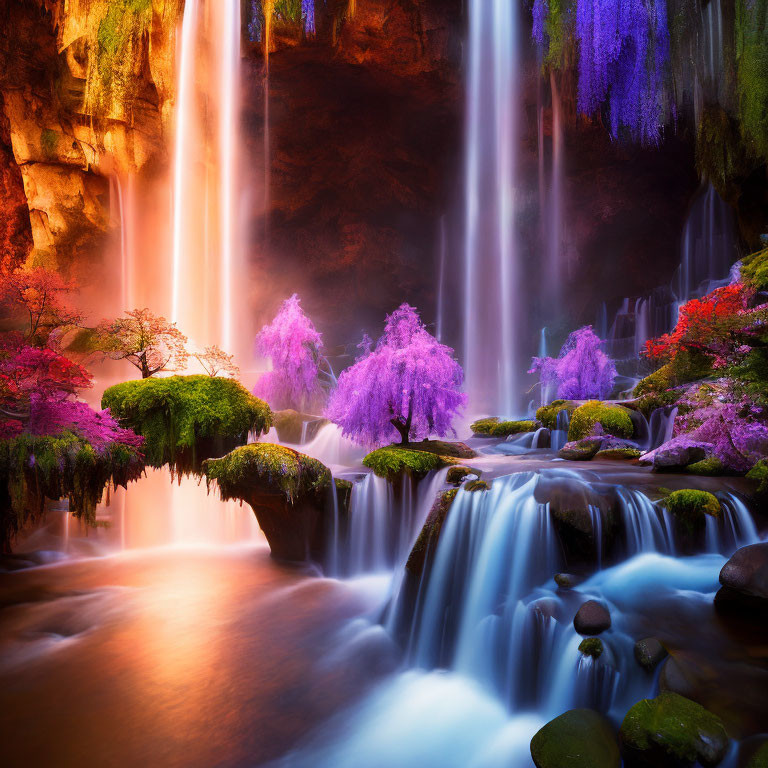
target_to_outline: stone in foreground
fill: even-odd
[[[566,712],[548,723],[535,734],[531,742],[531,755],[537,768],[620,768],[620,755],[614,732],[608,720],[597,712],[587,709],[575,709]]]
[[[579,634],[586,635],[597,635],[609,629],[611,625],[611,617],[609,611],[600,603],[594,600],[591,600],[584,603],[579,609],[574,619],[574,627]]]

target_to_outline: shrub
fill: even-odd
[[[592,431],[596,424],[600,424],[604,432],[617,437],[628,438],[632,437],[634,429],[629,410],[621,406],[612,405],[593,400],[577,408],[574,412],[571,419],[568,436],[569,441],[576,441],[588,436]]]

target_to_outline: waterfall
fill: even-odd
[[[519,272],[515,226],[519,88],[518,79],[518,6],[505,0],[472,0],[469,4],[469,62],[465,149],[464,324],[463,351],[467,385],[473,411],[512,416],[519,404],[517,374],[521,364],[517,341],[520,334],[519,289]]]
[[[173,187],[173,241],[171,271],[170,317],[197,347],[217,344],[230,353],[242,352],[236,334],[240,304],[236,277],[242,266],[239,228],[237,167],[239,162],[240,0],[226,0],[215,7],[210,0],[188,0],[184,9],[179,47]]]

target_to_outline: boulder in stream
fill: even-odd
[[[722,586],[716,596],[716,606],[720,609],[731,609],[743,611],[747,613],[756,611],[761,615],[768,611],[768,541],[742,547],[728,560],[721,570],[719,578]]]
[[[537,768],[620,768],[620,754],[613,728],[606,718],[593,710],[585,709],[575,709],[566,712],[548,723],[535,734],[531,742],[531,755]]]
[[[611,617],[607,608],[596,600],[589,600],[581,605],[574,619],[574,627],[579,634],[586,635],[597,635],[611,627]]]
[[[721,719],[700,705],[675,693],[666,692],[653,699],[644,699],[633,706],[626,715],[620,730],[621,749],[627,768],[689,768],[698,762],[707,768],[718,765],[728,751],[729,739]]]
[[[558,453],[559,458],[571,461],[589,461],[600,451],[604,438],[601,436],[592,436],[566,443]]]
[[[321,550],[325,519],[332,479],[331,473],[321,462],[284,446],[265,443],[255,443],[238,448],[220,459],[212,459],[202,463],[208,487],[215,481],[223,500],[234,499],[247,502],[253,509],[270,546],[273,557],[291,562],[305,562]],[[350,490],[344,485],[335,490],[343,500]]]
[[[667,655],[667,651],[658,639],[652,637],[638,640],[634,647],[634,656],[639,665],[649,672],[655,669],[658,665]]]

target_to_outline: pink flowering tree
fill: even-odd
[[[299,296],[295,294],[283,302],[272,323],[264,326],[255,339],[255,352],[271,361],[272,369],[261,376],[254,389],[254,394],[268,402],[276,410],[291,408],[306,411],[322,407],[326,394],[322,379],[330,369],[323,355],[322,336],[315,328],[309,317],[302,311]]]
[[[529,373],[539,373],[541,386],[543,390],[553,389],[559,399],[604,399],[609,396],[613,388],[617,373],[614,363],[602,350],[603,341],[594,333],[591,326],[585,326],[569,335],[557,358],[534,358]]]
[[[361,445],[373,446],[391,442],[399,436],[402,444],[434,435],[442,437],[452,431],[452,421],[466,403],[466,395],[462,392],[463,372],[451,349],[440,343],[428,333],[415,309],[404,303],[387,318],[384,333],[375,348],[367,335],[360,346],[361,353],[354,364],[341,374],[326,411],[326,416],[342,428],[343,434]]]

